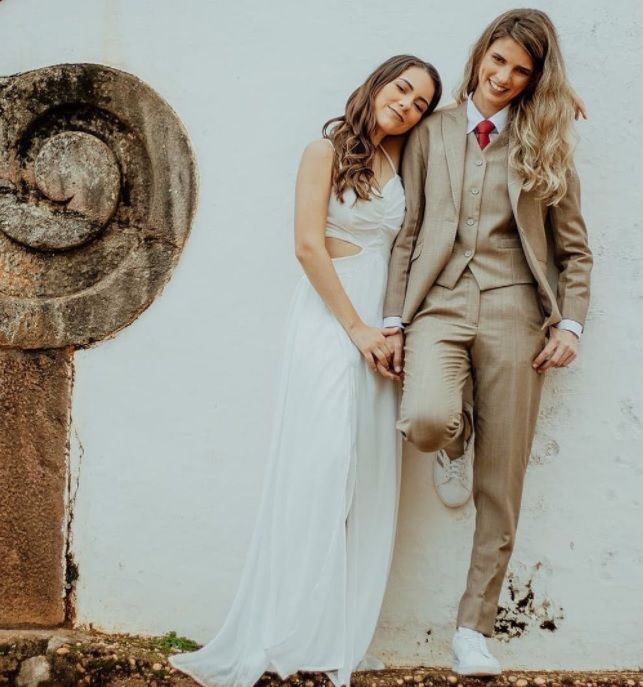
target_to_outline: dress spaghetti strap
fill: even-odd
[[[394,175],[398,174],[397,173],[397,170],[391,158],[385,149],[381,144],[379,147],[389,164],[390,165]]]

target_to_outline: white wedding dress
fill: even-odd
[[[275,671],[283,678],[297,671],[325,671],[336,685],[349,685],[350,675],[364,657],[375,631],[386,585],[394,543],[400,475],[400,443],[396,434],[397,386],[369,370],[360,353],[305,276],[298,284],[291,307],[272,442],[267,455],[266,477],[255,528],[235,600],[218,635],[199,651],[173,656],[169,663],[207,687],[251,687],[265,671]],[[328,209],[326,235],[360,246],[360,253],[332,260],[348,296],[364,322],[380,328],[391,246],[405,214],[405,198],[400,178],[396,173],[370,201],[356,200],[353,190],[345,192],[343,205],[332,193]]]

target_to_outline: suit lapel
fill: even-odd
[[[464,170],[464,164],[466,149],[466,101],[447,113],[442,119],[443,137],[452,194],[457,216],[460,212],[460,208]]]
[[[522,180],[510,164],[508,164],[508,190],[513,213],[517,223],[520,224],[518,213],[518,206],[520,197],[522,190]]]

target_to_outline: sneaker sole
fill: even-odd
[[[458,675],[478,677],[491,676],[496,676],[502,673],[502,669],[493,669],[473,666],[465,670],[461,669],[455,661],[452,665],[452,671]]]

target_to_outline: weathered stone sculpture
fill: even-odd
[[[171,275],[188,234],[196,202],[196,171],[188,137],[176,115],[160,96],[134,76],[99,65],[58,65],[0,80],[0,625],[32,624],[51,625],[64,621],[64,495],[74,348],[87,346],[111,335],[131,323],[153,301]]]

